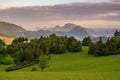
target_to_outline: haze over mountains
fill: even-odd
[[[46,29],[42,29],[38,28],[34,31],[28,31],[23,28],[22,27],[15,24],[7,23],[9,22],[4,22],[0,21],[0,35],[5,36],[19,37],[21,36],[26,37],[30,39],[35,38],[39,38],[41,36],[47,36],[53,33],[55,33],[60,36],[65,36],[65,35],[69,36],[73,36],[77,38],[78,39],[83,39],[85,37],[90,36],[91,38],[96,37],[102,36],[107,37],[108,37],[112,36],[115,31],[116,30],[120,29],[120,28],[106,28],[94,29],[90,29],[82,27],[81,26],[70,23],[65,24],[64,26],[60,26],[58,25],[53,28]]]
[[[23,36],[22,32],[23,34],[26,30],[20,26],[19,26],[15,24],[8,23],[6,22],[0,21],[0,35],[5,36],[12,36],[16,37],[19,36]]]

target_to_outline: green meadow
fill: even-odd
[[[67,52],[66,54],[55,55],[51,55],[51,59],[48,66],[45,70],[44,72],[41,72],[39,67],[38,64],[18,70],[11,72],[5,72],[5,69],[9,66],[1,65],[0,66],[0,80],[120,80],[120,55],[105,56],[101,57],[96,57],[92,55],[87,55],[88,47],[83,47],[83,48],[82,52],[76,53],[71,53]],[[31,71],[31,68],[34,67],[38,69],[35,71]]]

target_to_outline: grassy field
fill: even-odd
[[[0,39],[4,41],[6,44],[11,44],[11,42],[12,42],[14,38],[10,37],[0,36]]]
[[[9,72],[11,73],[7,72],[9,73],[2,72],[1,74],[0,72],[0,80],[120,80],[120,72],[106,72],[102,73],[104,72],[100,73],[102,72],[98,73],[85,73],[77,72],[79,73],[75,72],[41,72],[43,73],[39,72]]]
[[[120,80],[120,55],[109,56],[97,57],[96,57],[92,55],[88,55],[87,52],[88,48],[86,47],[84,47],[82,52],[78,53],[69,53],[58,55],[52,55],[52,59],[50,61],[48,66],[45,70],[44,72],[41,72],[37,64],[33,66],[22,69],[16,71],[10,72],[4,72],[4,70],[9,66],[1,65],[0,66],[0,80]],[[38,68],[37,69],[37,71],[33,72],[31,72],[31,68],[34,67]]]

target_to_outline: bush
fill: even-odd
[[[12,56],[6,55],[4,56],[0,56],[0,63],[2,64],[9,65],[13,63],[13,58],[10,57]]]
[[[38,69],[36,67],[32,67],[31,70],[32,71],[36,71]]]
[[[31,66],[37,63],[35,62],[31,62],[33,63],[22,65],[16,65],[9,67],[5,70],[6,72],[18,70],[23,68]]]

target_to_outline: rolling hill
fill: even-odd
[[[23,32],[27,31],[26,30],[20,26],[16,25],[11,23],[5,22],[0,21],[0,35],[5,36],[10,36],[14,37],[23,36]]]
[[[38,64],[15,71],[7,73],[3,71],[9,66],[1,65],[0,66],[0,80],[33,80],[39,80],[37,79],[46,80],[119,80],[120,78],[119,73],[120,75],[120,67],[119,69],[120,63],[119,65],[120,59],[120,55],[106,56],[100,57],[96,57],[92,55],[87,55],[88,47],[83,47],[83,51],[78,53],[69,53],[58,55],[51,55],[52,57],[47,68],[46,67],[45,72],[41,72],[39,67]],[[36,67],[37,69],[37,71],[33,72],[31,70],[32,67]]]
[[[4,36],[0,36],[1,41],[2,40],[7,44],[11,44],[14,39],[13,37]]]

